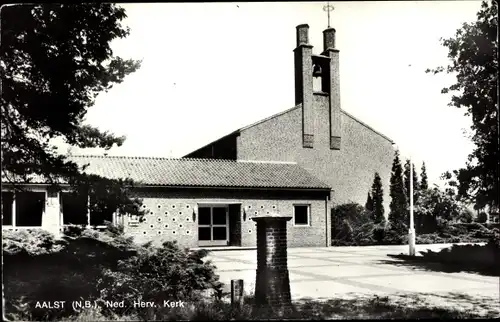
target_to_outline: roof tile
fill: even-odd
[[[83,156],[72,156],[68,158],[81,166],[88,164],[85,173],[94,174],[113,179],[130,178],[138,184],[150,186],[182,186],[205,187],[274,188],[313,189],[329,189],[330,187],[315,177],[306,170],[295,163],[261,162],[208,159],[172,158],[102,156]],[[41,183],[40,179],[32,183]]]

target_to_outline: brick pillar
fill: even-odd
[[[287,222],[293,217],[282,215],[265,215],[251,218],[257,223],[257,263],[255,293],[255,303],[259,306],[266,306],[278,309],[285,309],[291,307],[291,300],[289,276],[287,265]]]

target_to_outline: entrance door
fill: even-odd
[[[227,246],[229,241],[229,232],[228,207],[223,205],[212,206],[202,205],[198,206],[198,230],[199,246]]]

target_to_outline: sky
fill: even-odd
[[[270,2],[264,3],[138,3],[122,4],[128,16],[122,23],[132,29],[128,38],[115,40],[111,45],[115,54],[124,58],[142,59],[142,67],[108,92],[100,94],[86,116],[86,123],[128,138],[124,144],[109,151],[107,155],[169,157],[180,157],[232,131],[294,106],[294,75],[293,50],[296,45],[296,26],[305,23],[310,24],[309,37],[314,53],[319,54],[322,48],[322,31],[328,27],[327,15],[323,8],[326,2]],[[448,106],[450,95],[441,94],[441,88],[454,82],[454,76],[425,74],[425,69],[448,64],[447,49],[440,44],[440,38],[452,37],[463,22],[474,22],[481,1],[381,1],[377,2],[331,2],[335,9],[330,15],[330,25],[337,30],[336,46],[340,51],[341,108],[395,141],[404,159],[411,156],[418,171],[425,160],[430,183],[440,184],[439,177],[443,172],[463,167],[473,146],[462,130],[470,128],[471,120],[463,115],[463,110]],[[102,154],[104,150],[72,148],[72,154]]]

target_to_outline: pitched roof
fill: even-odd
[[[88,164],[85,173],[94,174],[112,179],[129,178],[138,184],[147,186],[210,187],[256,188],[309,189],[321,189],[330,190],[329,186],[322,182],[307,171],[295,163],[260,162],[206,159],[138,157],[100,156],[70,156],[69,159],[81,166]],[[43,183],[39,178],[31,183]]]
[[[242,132],[248,129],[265,122],[295,110],[302,107],[302,104],[299,104],[291,108],[275,114],[243,127],[238,129],[207,144],[185,155],[188,156],[195,152],[200,150],[226,137],[233,135],[237,135]],[[380,132],[375,130],[373,128],[352,115],[341,109],[341,113],[357,122],[368,129],[390,142],[392,145],[396,143],[391,139]]]

